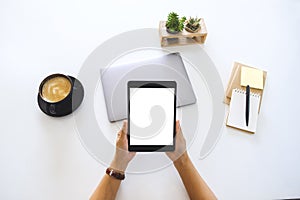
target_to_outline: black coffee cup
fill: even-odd
[[[84,94],[84,90],[82,85],[79,80],[71,76],[60,74],[52,74],[45,78],[41,83],[39,87],[38,100],[38,104],[41,110],[47,115],[55,117],[59,117],[67,115],[73,112],[79,107],[82,102]]]

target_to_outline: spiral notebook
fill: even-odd
[[[229,112],[226,125],[235,128],[243,130],[248,132],[255,133],[256,130],[258,117],[260,100],[260,94],[252,93],[250,93],[250,104],[249,123],[247,127],[246,124],[245,116],[246,100],[246,92],[245,90],[237,89],[233,89],[232,92],[231,100],[230,105]]]

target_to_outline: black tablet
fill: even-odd
[[[129,151],[142,152],[165,151],[174,151],[175,147],[176,115],[176,94],[177,86],[175,81],[129,81],[127,89],[128,105],[128,147]]]

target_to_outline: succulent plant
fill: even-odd
[[[179,19],[179,15],[177,13],[173,12],[171,12],[170,14],[169,12],[168,18],[166,24],[167,31],[168,30],[172,33],[181,32],[183,30],[184,26],[184,22],[186,21],[186,17],[183,17]]]
[[[194,18],[190,17],[186,22],[185,29],[190,32],[196,32],[201,28],[200,26],[200,22],[201,18],[197,18],[197,17]]]

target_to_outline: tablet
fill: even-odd
[[[176,115],[176,97],[177,85],[175,81],[129,81],[127,86],[128,108],[128,147],[129,151],[141,152],[166,151],[174,151],[175,147]]]

